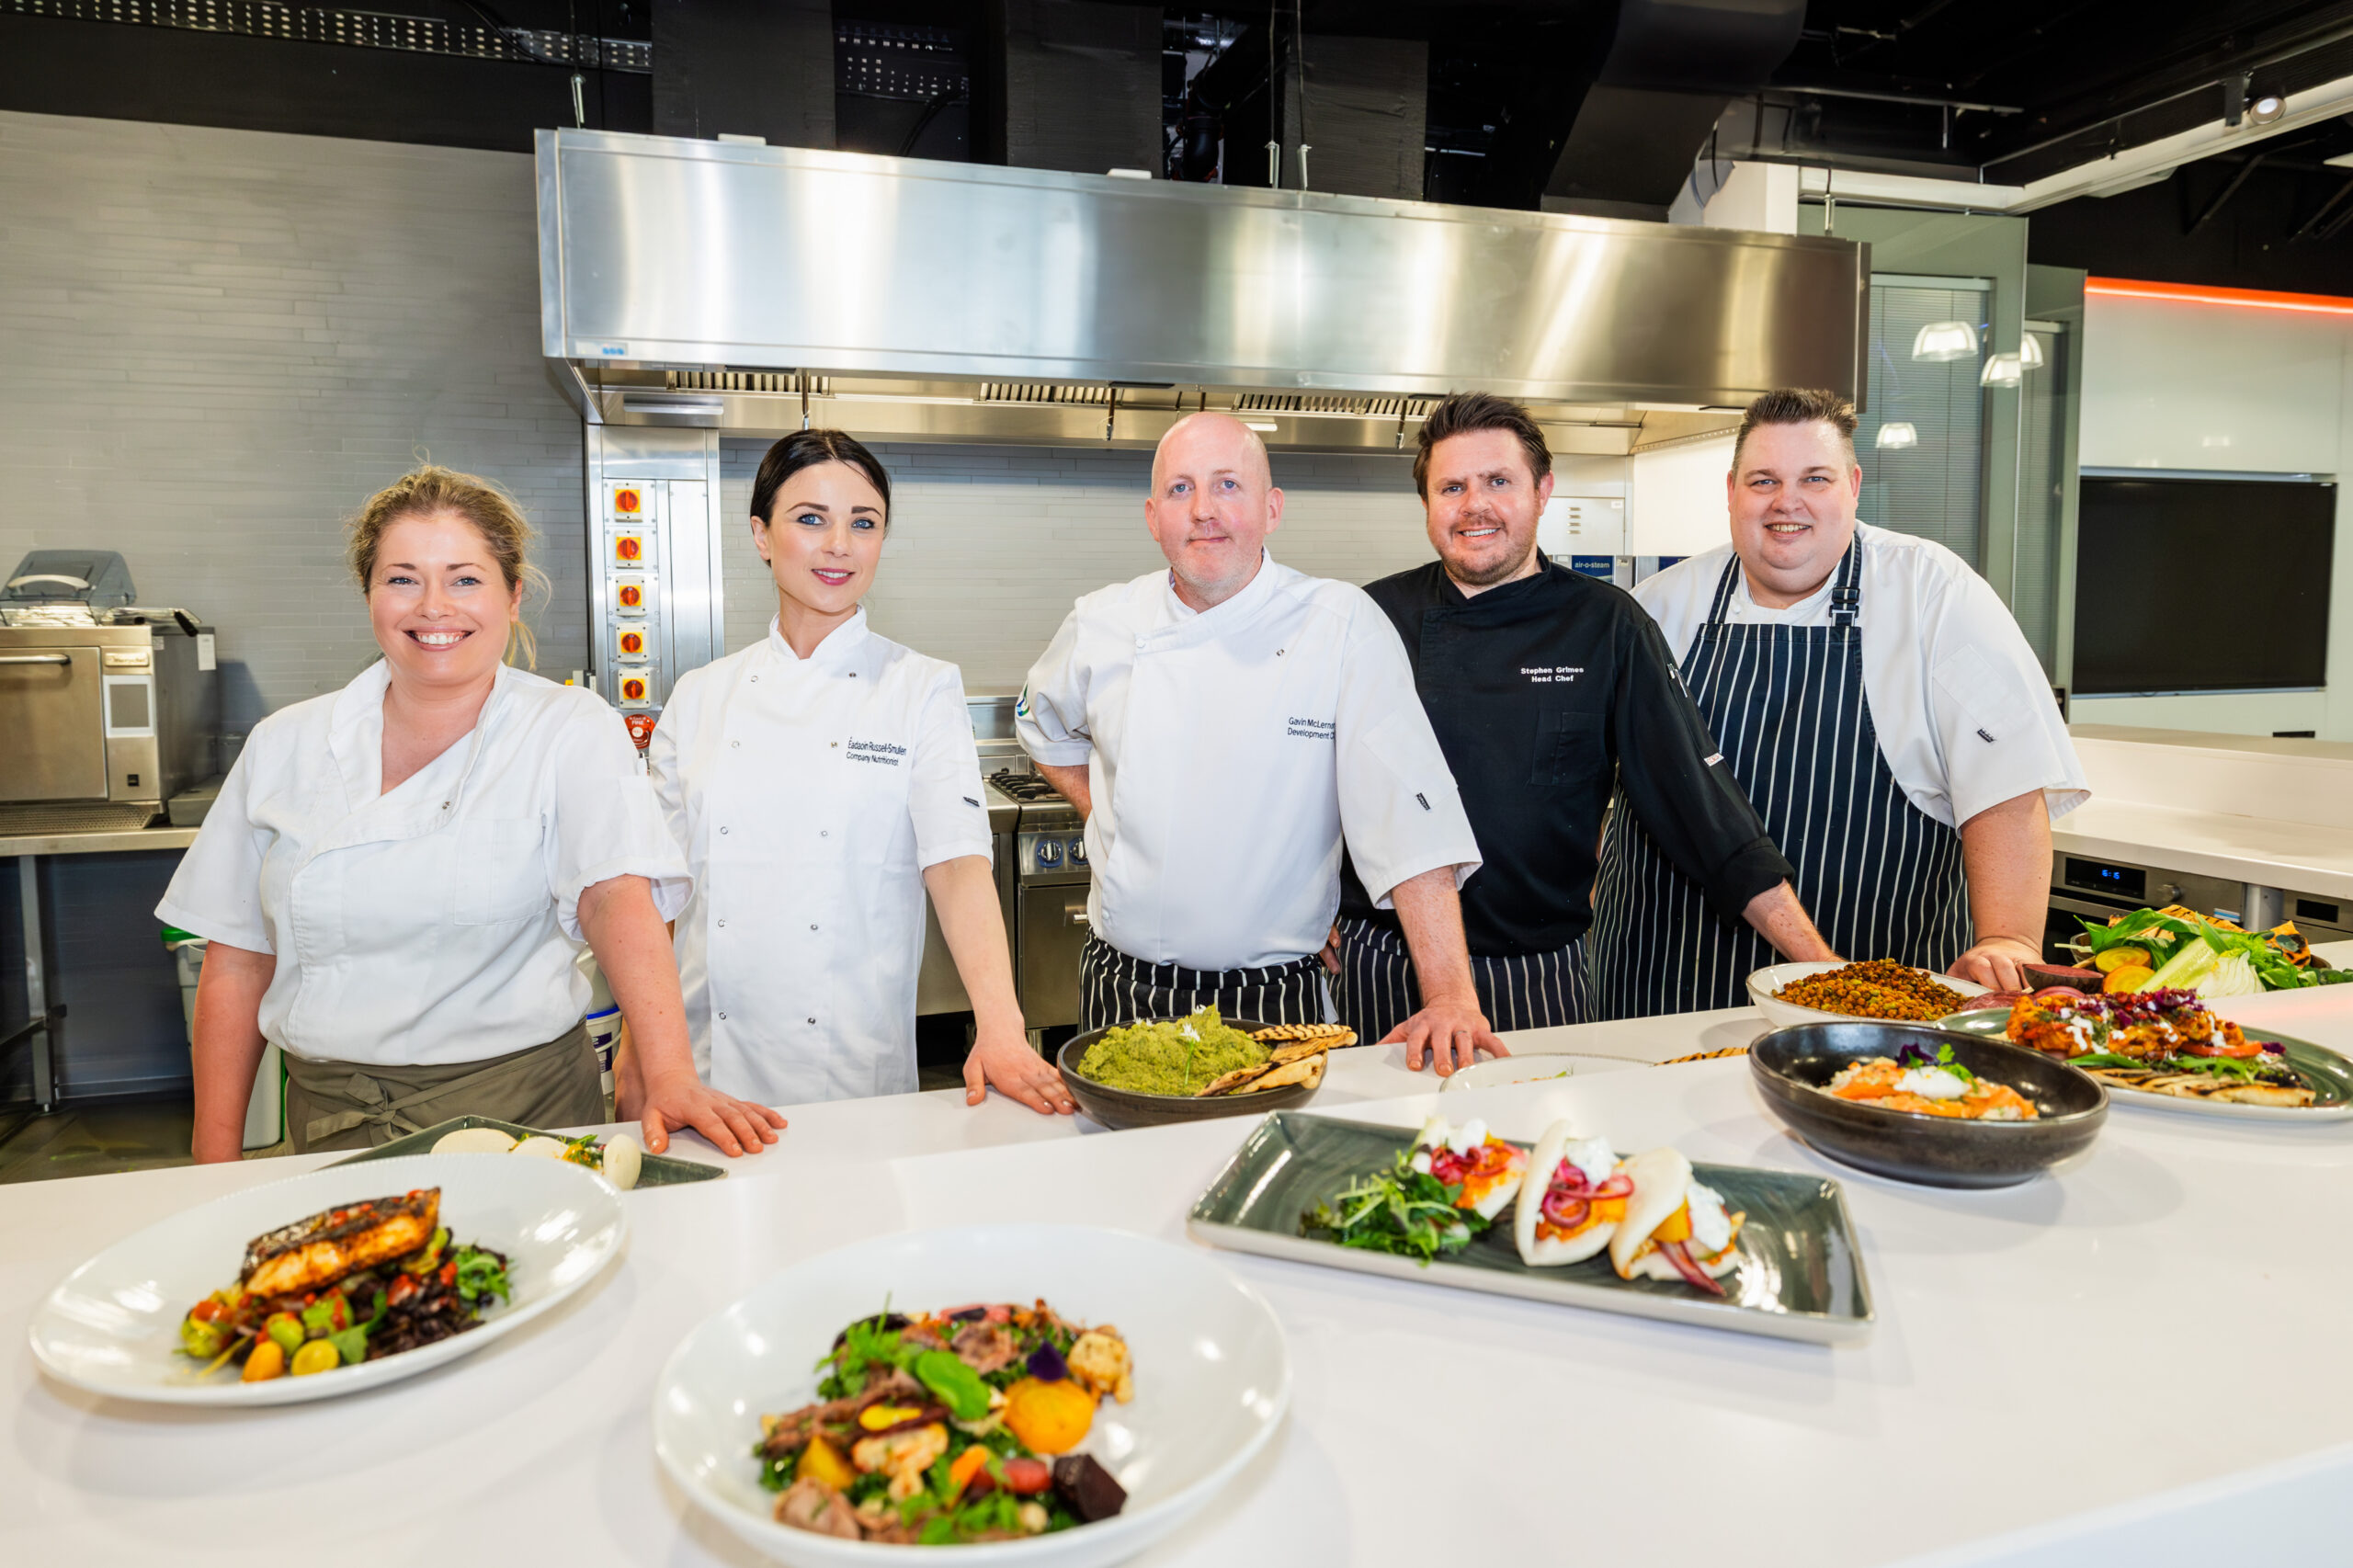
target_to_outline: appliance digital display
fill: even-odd
[[[2145,897],[2145,873],[2140,869],[2115,866],[2069,856],[2064,861],[2064,882],[2071,888],[2104,892],[2137,900]]]
[[[2074,691],[2079,695],[2319,687],[2325,683],[2336,489],[2325,482],[2086,477],[2080,483]]]

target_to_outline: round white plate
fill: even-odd
[[[1751,1000],[1775,1028],[1802,1023],[1857,1021],[1853,1016],[1804,1007],[1777,1000],[1774,994],[1795,980],[1847,967],[1851,960],[1816,960],[1773,965],[1755,971],[1748,977],[1747,989]],[[1985,994],[1990,987],[1951,975],[1915,970],[1962,996],[1971,997]],[[1922,1027],[1935,1027],[1932,1021]]]
[[[1621,1059],[1574,1052],[1524,1053],[1483,1060],[1458,1071],[1443,1081],[1442,1091],[1548,1082],[1640,1067],[1643,1063]]]
[[[418,1155],[331,1167],[223,1196],[118,1242],[76,1268],[38,1305],[28,1325],[31,1350],[43,1369],[63,1381],[112,1397],[172,1403],[237,1406],[281,1404],[334,1397],[411,1377],[481,1348],[548,1311],[588,1284],[620,1250],[628,1230],[620,1192],[578,1165],[553,1161]],[[512,1301],[492,1306],[477,1327],[429,1346],[314,1375],[243,1383],[233,1364],[204,1378],[199,1364],[177,1352],[179,1324],[195,1302],[235,1280],[251,1239],[336,1205],[438,1186],[441,1221],[456,1244],[479,1244],[508,1256]]]
[[[1292,1380],[1283,1335],[1269,1305],[1255,1291],[1201,1252],[1126,1233],[1078,1226],[1004,1223],[884,1236],[816,1256],[777,1274],[688,1335],[657,1380],[652,1413],[656,1455],[681,1489],[751,1545],[790,1564],[833,1568],[914,1557],[986,1568],[1090,1568],[1124,1560],[1176,1530],[1257,1456],[1287,1411]],[[760,1434],[759,1415],[786,1413],[815,1400],[815,1365],[845,1325],[891,1304],[904,1312],[1041,1298],[1070,1320],[1117,1326],[1133,1353],[1135,1394],[1128,1405],[1104,1400],[1081,1451],[1091,1453],[1128,1489],[1127,1507],[1113,1518],[1023,1540],[932,1548],[842,1540],[776,1524],[751,1451]]]

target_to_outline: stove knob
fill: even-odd
[[[1087,865],[1087,856],[1083,838],[1070,841],[1068,848],[1069,861],[1073,866]]]
[[[1051,867],[1059,865],[1062,860],[1062,846],[1055,841],[1042,839],[1037,842],[1036,849],[1038,864],[1042,867]]]

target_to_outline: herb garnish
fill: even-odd
[[[1400,1152],[1389,1170],[1366,1176],[1302,1216],[1302,1233],[1325,1233],[1341,1245],[1411,1256],[1426,1267],[1435,1256],[1461,1250],[1487,1221],[1475,1214],[1454,1207],[1461,1189],[1413,1167],[1408,1153]]]

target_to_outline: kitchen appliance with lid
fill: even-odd
[[[1027,1021],[1032,1028],[1071,1025],[1079,1021],[1080,957],[1090,932],[1087,903],[1091,880],[1080,812],[1040,776],[1008,770],[989,776],[989,785],[1019,803],[1020,815],[1014,847],[1015,913],[1013,925],[1017,991]]]
[[[213,630],[178,609],[139,608],[128,569],[118,553],[85,551],[36,551],[28,554],[0,590],[0,732],[10,739],[11,764],[0,772],[0,835],[139,829],[153,821],[176,794],[211,777],[220,704]]]

